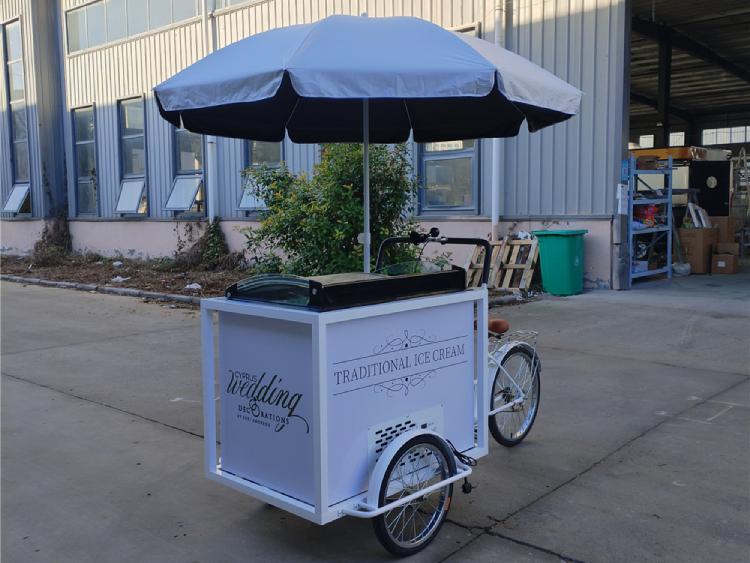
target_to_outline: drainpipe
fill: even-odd
[[[497,138],[493,138],[491,148],[492,171],[491,174],[491,240],[496,242],[499,238],[500,195],[501,185],[501,164],[502,148],[501,139]],[[503,46],[505,37],[505,19],[504,0],[494,0],[494,43],[499,46]]]
[[[206,158],[204,174],[207,194],[207,213],[209,222],[213,222],[218,213],[218,197],[217,193],[218,185],[216,136],[212,135],[206,135]],[[202,23],[204,47],[204,56],[206,56],[215,50],[215,35],[213,28],[213,16],[209,21],[209,13],[212,13],[214,9],[214,0],[202,0]]]

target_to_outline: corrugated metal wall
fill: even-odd
[[[580,114],[567,122],[531,135],[524,131],[517,139],[505,140],[503,202],[500,214],[505,217],[584,216],[607,216],[613,213],[615,186],[619,177],[619,165],[622,146],[622,116],[626,13],[624,0],[516,0],[508,47],[533,61],[582,90],[584,95]]]
[[[510,47],[585,91],[582,114],[563,125],[532,135],[524,132],[518,139],[503,141],[501,215],[505,217],[602,216],[612,214],[614,185],[618,178],[622,123],[622,83],[624,58],[625,0],[515,0],[511,29],[507,30]],[[204,55],[200,17],[164,30],[100,48],[64,56],[66,100],[65,133],[69,185],[74,187],[70,109],[96,103],[100,215],[113,218],[119,187],[117,99],[144,95],[147,103],[147,143],[149,204],[152,217],[169,217],[163,208],[172,185],[172,127],[159,117],[150,89]],[[263,0],[215,12],[216,44],[220,47],[270,28],[313,21],[331,14],[412,15],[428,19],[448,28],[479,23],[484,39],[493,39],[493,0]],[[243,142],[222,138],[217,142],[220,213],[226,217],[241,217],[236,208],[241,192],[239,171],[245,163]],[[296,145],[285,141],[286,160],[294,171],[310,171],[318,156],[315,146]],[[491,142],[480,143],[481,215],[489,215],[491,178]],[[62,26],[65,10],[87,2],[83,0],[60,0]],[[74,210],[74,189],[69,190],[70,206]]]
[[[32,0],[4,0],[0,5],[0,22],[4,23],[19,18],[21,23],[25,79],[25,93],[30,161],[30,176],[32,215],[36,217],[43,216],[47,210],[47,200],[44,190],[41,155],[42,155],[39,124],[40,118],[37,82],[35,78],[38,74],[37,69],[40,58],[47,55],[40,51],[36,36],[37,31],[32,12]],[[4,204],[12,188],[12,178],[9,121],[7,99],[6,70],[3,65],[0,81],[1,92],[0,97],[0,163],[2,167],[0,174],[0,190]],[[4,44],[0,62],[5,64]],[[42,28],[42,33],[50,31]],[[0,213],[1,217],[8,215]]]

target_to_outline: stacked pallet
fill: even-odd
[[[499,242],[491,242],[492,250],[491,268],[488,283],[488,288],[524,294],[529,290],[538,258],[539,251],[537,238],[517,239],[506,236]],[[477,247],[467,267],[467,287],[478,287],[481,283],[481,276],[484,260],[484,251],[483,247]]]

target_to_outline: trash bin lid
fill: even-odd
[[[588,230],[584,229],[578,230],[540,230],[532,231],[533,235],[538,237],[543,236],[550,236],[554,235],[561,236],[567,236],[584,235],[588,233]]]

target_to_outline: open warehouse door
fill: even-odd
[[[624,274],[630,285],[640,279],[666,275],[735,274],[742,271],[742,264],[750,243],[748,216],[748,190],[750,171],[746,154],[750,152],[750,33],[750,4],[745,0],[723,0],[709,4],[696,0],[633,0],[630,33],[630,106],[629,161],[623,167],[620,212],[627,224],[628,269]],[[717,275],[713,282],[730,278]]]

